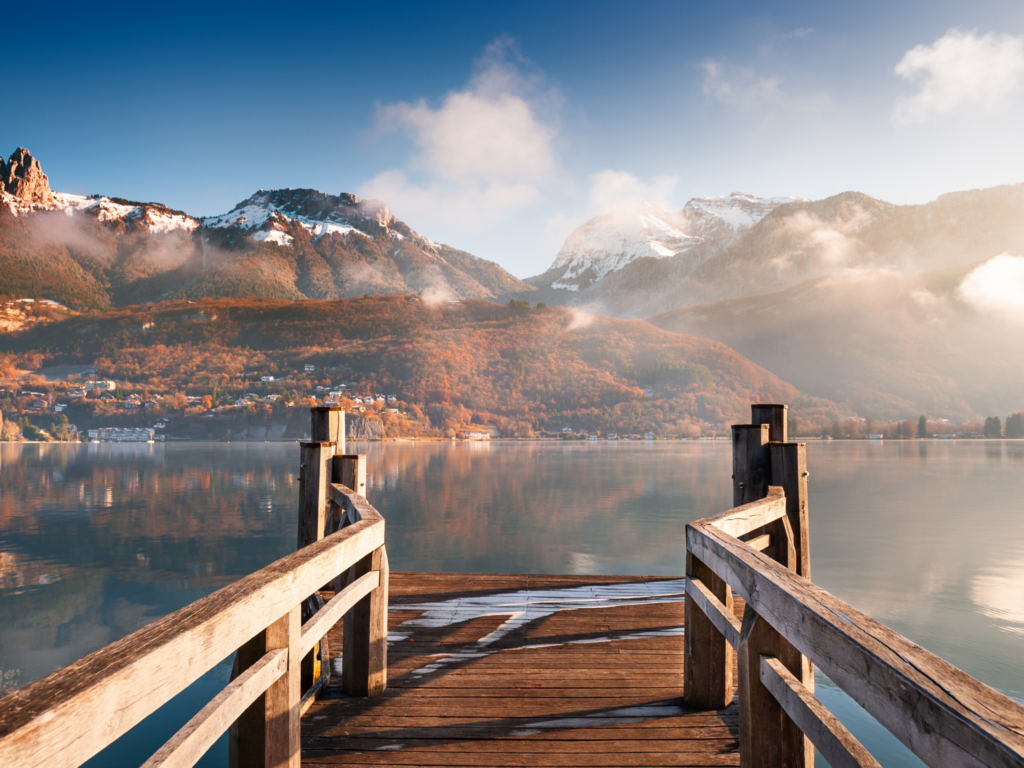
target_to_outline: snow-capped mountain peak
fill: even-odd
[[[331,195],[310,189],[261,190],[225,214],[204,219],[203,227],[210,230],[236,228],[244,231],[255,240],[268,240],[285,246],[294,240],[287,232],[292,223],[304,227],[314,238],[335,234],[347,236],[352,233],[367,235],[369,230],[386,230],[395,239],[405,239],[400,232],[390,230],[397,221],[387,205],[378,200],[363,200],[352,194]]]
[[[735,192],[726,197],[691,199],[680,212],[671,212],[656,204],[644,202],[595,217],[570,233],[549,271],[558,274],[549,287],[564,290],[579,291],[641,257],[667,258],[676,256],[702,243],[730,238],[751,227],[780,205],[805,200],[798,197],[759,198],[745,193]]]

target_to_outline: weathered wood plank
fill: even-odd
[[[802,731],[822,754],[831,768],[882,768],[879,764],[853,736],[777,658],[762,656],[760,662],[760,676],[762,684],[768,689],[793,721],[797,723]]]
[[[784,494],[781,488],[771,486],[764,498],[757,500],[704,519],[703,523],[709,524],[736,538],[752,533],[786,516],[786,506]]]

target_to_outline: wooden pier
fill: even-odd
[[[738,766],[742,768],[813,768],[816,747],[833,768],[879,768],[873,757],[814,696],[814,668],[829,678],[930,767],[1024,768],[1024,707],[817,587],[812,581],[805,445],[788,441],[785,405],[753,405],[751,424],[732,426],[734,507],[686,526],[685,578],[390,573],[384,519],[365,497],[366,457],[345,453],[344,414],[337,409],[313,408],[311,442],[301,444],[296,552],[0,700],[0,766],[7,768],[76,768],[146,718],[225,658],[235,657],[231,683],[144,764],[144,768],[189,768],[228,730],[231,768],[296,768],[306,765],[438,766]]]
[[[352,698],[331,685],[303,719],[302,761],[308,765],[441,766],[730,766],[739,764],[737,711],[734,704],[718,712],[696,711],[683,706],[683,579],[593,576],[531,576],[391,573],[388,690],[377,699]],[[339,647],[334,637],[328,647]]]

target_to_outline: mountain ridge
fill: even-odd
[[[80,308],[120,306],[148,301],[216,296],[289,299],[352,297],[369,293],[423,293],[437,300],[519,295],[533,288],[492,262],[422,236],[398,219],[383,201],[362,199],[351,193],[333,195],[309,189],[261,190],[219,216],[196,217],[158,203],[144,203],[97,195],[89,197],[52,191],[37,159],[20,147],[0,169],[0,294],[48,298]]]

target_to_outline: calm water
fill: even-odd
[[[292,551],[295,533],[297,448],[294,444],[50,445],[0,444],[0,666],[24,685]],[[623,443],[365,444],[357,448],[369,454],[368,496],[387,518],[389,558],[395,570],[679,575],[684,571],[684,523],[731,506],[729,445],[725,443]],[[814,582],[1019,701],[1024,696],[1024,442],[928,442],[913,443],[809,443],[811,532]],[[225,683],[230,669],[230,658],[92,762],[96,766],[138,766]],[[819,675],[818,695],[885,765],[919,765],[914,758],[845,696]],[[200,765],[226,766],[226,747],[223,739]]]

